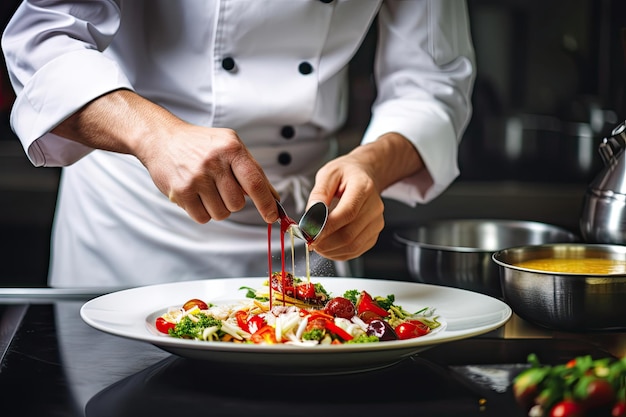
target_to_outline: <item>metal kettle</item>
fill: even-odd
[[[626,244],[626,157],[624,151],[626,147],[626,120],[612,130],[610,137],[603,139],[599,146],[599,152],[604,163],[604,167],[589,185],[584,197],[580,222],[580,231],[584,240],[591,243]]]

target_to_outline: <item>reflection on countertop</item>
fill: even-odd
[[[173,415],[184,404],[194,410],[210,411],[212,415],[241,415],[254,410],[256,415],[310,415],[311,409],[325,392],[345,394],[324,397],[324,403],[333,403],[325,412],[329,415],[346,415],[346,410],[385,412],[390,415],[414,415],[417,408],[422,416],[524,416],[515,405],[509,388],[513,372],[497,389],[468,378],[467,371],[478,368],[492,370],[521,370],[526,363],[528,354],[536,353],[542,362],[553,364],[565,362],[573,357],[588,354],[595,357],[622,356],[626,353],[626,333],[620,332],[590,334],[557,332],[533,326],[514,315],[503,327],[483,335],[442,344],[383,370],[354,374],[300,378],[298,385],[304,397],[280,396],[268,398],[266,389],[259,388],[259,379],[283,392],[287,378],[249,372],[240,373],[213,363],[180,358],[149,344],[104,333],[90,327],[80,319],[79,310],[85,300],[72,299],[44,300],[27,298],[16,304],[8,303],[0,294],[0,334],[15,334],[0,364],[0,391],[21,404],[22,415],[88,416]],[[383,381],[404,381],[392,392],[403,393],[402,399],[371,388]],[[363,397],[363,392],[380,394]]]

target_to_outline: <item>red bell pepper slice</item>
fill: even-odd
[[[277,342],[275,334],[275,329],[269,325],[265,325],[256,332],[251,335],[251,339],[253,343],[258,344],[276,344]]]
[[[370,294],[363,290],[357,303],[357,314],[361,315],[360,314],[366,311],[370,311],[382,317],[386,317],[389,316],[389,312],[381,307],[373,298]]]
[[[335,324],[334,321],[330,320],[326,320],[325,326],[327,330],[333,333],[345,341],[349,341],[353,339],[353,336],[343,329]]]

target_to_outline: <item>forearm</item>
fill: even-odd
[[[412,143],[400,134],[394,132],[390,132],[381,136],[378,140],[358,147],[351,151],[350,155],[357,158],[362,161],[365,166],[371,167],[376,187],[380,193],[386,188],[394,183],[412,175],[425,168],[423,162],[418,152]]]
[[[142,151],[150,140],[158,135],[168,135],[181,120],[163,108],[128,90],[116,90],[94,100],[72,115],[56,127],[52,132],[58,135],[93,148],[134,155],[141,159]]]

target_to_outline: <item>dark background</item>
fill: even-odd
[[[363,276],[405,279],[407,275],[402,248],[395,244],[392,233],[398,228],[410,227],[434,218],[504,218],[542,221],[559,225],[577,232],[580,203],[587,185],[602,167],[597,151],[598,142],[619,122],[625,118],[626,68],[621,28],[626,27],[626,2],[619,0],[468,0],[473,38],[477,56],[478,74],[473,98],[474,114],[460,148],[461,177],[440,197],[428,205],[411,208],[392,201],[388,202],[386,212],[387,227],[376,246],[362,258]],[[58,169],[32,167],[10,129],[8,120],[12,96],[3,62],[0,85],[0,286],[45,286],[48,264],[49,238],[59,174]],[[347,148],[360,138],[368,119],[370,105],[375,96],[370,73],[376,33],[372,32],[351,64],[351,114],[341,137]],[[18,2],[4,0],[0,7],[3,28]]]

